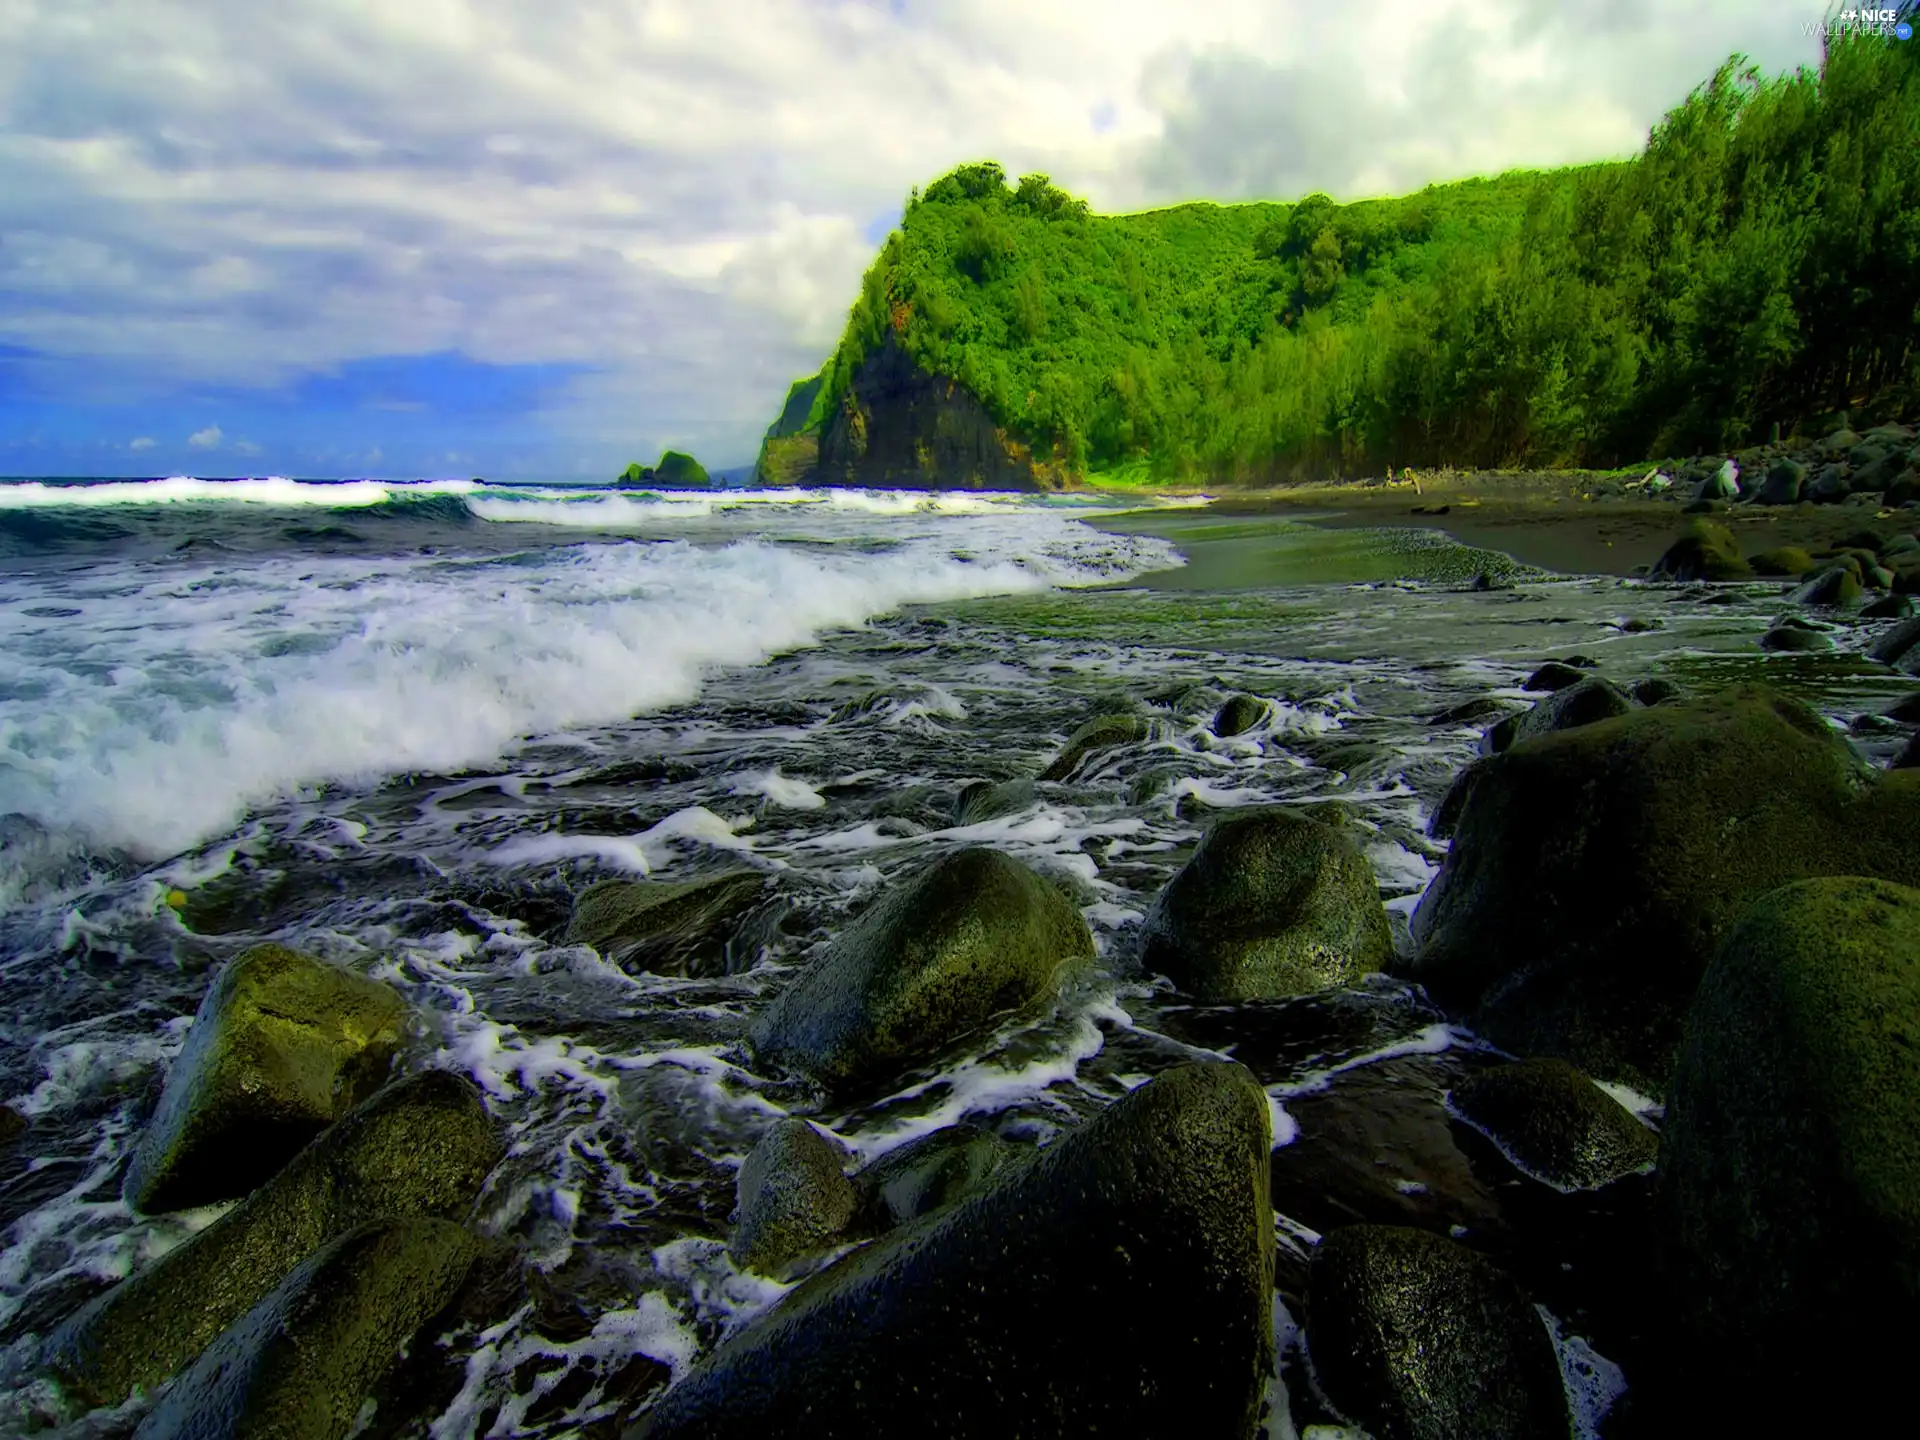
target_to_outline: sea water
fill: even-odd
[[[1204,1022],[1134,964],[1132,938],[1154,896],[1222,805],[1344,802],[1359,824],[1398,938],[1444,852],[1425,822],[1479,735],[1430,717],[1475,695],[1508,695],[1539,659],[1580,650],[1618,679],[1657,671],[1700,681],[1764,673],[1806,694],[1838,723],[1881,702],[1886,682],[1849,658],[1762,657],[1752,644],[1780,605],[1780,586],[1734,587],[1728,605],[1620,579],[1522,575],[1512,591],[1476,592],[1401,563],[1405,542],[1381,539],[1374,579],[1198,592],[1156,584],[1182,564],[1178,526],[1140,535],[1084,498],[814,491],[659,493],[439,483],[173,479],[0,485],[0,1096],[32,1124],[0,1158],[0,1433],[124,1434],[141,1410],[75,1419],[33,1377],[37,1340],[76,1306],[222,1213],[137,1217],[119,1200],[120,1173],[214,965],[269,937],[389,981],[420,1016],[406,1065],[449,1067],[474,1079],[511,1143],[479,1204],[480,1228],[518,1244],[575,1323],[559,1339],[534,1302],[434,1345],[444,1377],[379,1433],[560,1435],[611,1422],[629,1403],[635,1356],[674,1376],[786,1288],[735,1269],[724,1250],[738,1164],[773,1119],[804,1112],[865,1161],[963,1118],[1036,1146],[1181,1060],[1238,1054],[1270,1089],[1278,1144],[1295,1134],[1286,1104],[1356,1067],[1475,1044],[1410,989],[1383,978],[1339,1001],[1365,1022],[1300,1020],[1284,1044],[1238,1044],[1230,1016]],[[885,885],[939,853],[974,844],[1003,849],[1066,887],[1091,925],[1101,966],[1052,1008],[967,1043],[882,1096],[836,1109],[787,1076],[757,1071],[740,1041],[749,1017]],[[731,975],[701,980],[630,974],[561,939],[572,894],[610,876],[683,879],[743,865],[776,875],[787,910]],[[1014,814],[957,826],[952,801],[965,784],[1033,776],[1074,727],[1103,706],[1152,698],[1150,738],[1103,754]],[[1561,1345],[1588,1419],[1618,1391],[1606,1361],[1569,1332]],[[1209,733],[1211,706],[1238,689],[1272,700],[1262,724],[1227,740]],[[227,895],[226,919],[196,935],[166,901],[174,890]],[[1291,1430],[1282,1389],[1268,1433]]]

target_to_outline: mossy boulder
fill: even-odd
[[[1534,671],[1522,682],[1522,689],[1534,692],[1554,692],[1577,684],[1587,678],[1586,673],[1580,668],[1555,660],[1549,660]]]
[[[1762,484],[1753,497],[1758,503],[1765,505],[1787,505],[1799,503],[1807,477],[1807,466],[1793,459],[1781,459],[1770,467]]]
[[[1061,892],[1027,867],[991,849],[968,849],[940,858],[878,899],[761,1016],[751,1029],[751,1045],[760,1059],[805,1072],[832,1089],[889,1079],[992,1023],[997,1017],[1050,997],[1067,971],[1092,961],[1093,945],[1085,920]]]
[[[1076,729],[1063,747],[1038,777],[1041,781],[1060,781],[1070,778],[1091,754],[1144,740],[1150,732],[1150,726],[1143,717],[1129,713],[1114,713],[1094,717]]]
[[[277,1440],[343,1440],[358,1429],[367,1399],[402,1359],[402,1349],[455,1295],[479,1253],[479,1243],[460,1226],[446,1221],[416,1218],[377,1221],[355,1228],[326,1244],[220,1335],[169,1389],[135,1432],[136,1440],[229,1440],[270,1436]]]
[[[989,1188],[854,1253],[793,1291],[767,1314],[725,1342],[644,1415],[628,1440],[899,1435],[1137,1435],[1247,1436],[1254,1425],[1272,1366],[1273,1218],[1268,1198],[1269,1110],[1259,1083],[1240,1065],[1207,1063],[1167,1071],[1000,1176]]]
[[[864,1225],[875,1230],[886,1231],[933,1213],[984,1187],[1014,1156],[1011,1147],[991,1132],[965,1122],[938,1130],[894,1150],[861,1170],[853,1179],[861,1193]]]
[[[471,1081],[435,1069],[395,1082],[328,1128],[264,1185],[218,1220],[84,1306],[49,1337],[43,1358],[68,1388],[90,1405],[117,1405],[136,1387],[153,1387],[193,1359],[222,1331],[276,1288],[306,1257],[335,1236],[373,1219],[404,1217],[464,1219],[503,1147]]]
[[[1748,900],[1789,881],[1819,874],[1856,873],[1919,881],[1920,790],[1901,776],[1879,778],[1813,710],[1763,687],[1748,685],[1525,740],[1484,763],[1462,807],[1447,857],[1412,917],[1418,952],[1398,968],[1506,1051],[1566,1058],[1590,1074],[1657,1094],[1664,1087],[1688,1002],[1715,948]]]
[[[1575,683],[1556,690],[1527,710],[1500,720],[1483,735],[1482,753],[1497,754],[1518,741],[1534,736],[1562,731],[1625,714],[1636,708],[1636,699],[1610,681],[1598,676],[1585,676]]]
[[[1306,1337],[1316,1376],[1334,1404],[1381,1440],[1565,1440],[1572,1428],[1558,1359],[1542,1318],[1520,1286],[1493,1263],[1454,1242],[1418,1229],[1360,1224],[1333,1231],[1318,1245],[1311,1264]]]
[[[1024,810],[1036,803],[1038,793],[1034,781],[1026,778],[998,783],[979,781],[968,785],[959,792],[953,805],[952,822],[956,827],[979,824]]]
[[[1679,685],[1663,677],[1645,677],[1628,687],[1628,692],[1636,702],[1643,706],[1658,705],[1681,697],[1684,693]]]
[[[732,925],[765,896],[769,878],[754,870],[734,870],[715,875],[677,882],[609,880],[589,886],[577,897],[565,938],[567,943],[591,945],[602,957],[624,969],[667,975],[713,976],[727,970],[727,942]]]
[[[1833,648],[1832,641],[1827,632],[1815,625],[1794,616],[1785,616],[1777,620],[1758,640],[1759,648],[1769,652],[1792,653],[1811,653],[1828,651]]]
[[[1816,562],[1806,550],[1795,547],[1776,547],[1756,554],[1750,558],[1749,563],[1754,574],[1769,577],[1789,577],[1796,576],[1812,571]]]
[[[1868,651],[1869,657],[1877,662],[1898,668],[1911,674],[1920,668],[1920,619],[1908,619],[1894,626],[1876,640]]]
[[[1748,578],[1752,572],[1731,532],[1725,525],[1710,521],[1695,520],[1688,523],[1681,535],[1654,564],[1649,578],[1685,581],[1720,581]]]
[[[1723,941],[1698,990],[1673,1079],[1658,1177],[1681,1327],[1716,1369],[1768,1397],[1819,1409],[1837,1395],[1858,1415],[1903,1413],[1910,1388],[1912,1317],[1920,1307],[1920,980],[1920,890],[1869,878],[1837,875],[1793,883],[1755,898]]]
[[[737,1180],[737,1217],[730,1249],[737,1266],[775,1276],[783,1274],[790,1265],[831,1247],[849,1227],[858,1207],[858,1197],[844,1170],[847,1154],[843,1146],[803,1120],[789,1117],[770,1126],[747,1157]]]
[[[1215,713],[1210,726],[1213,734],[1223,738],[1239,735],[1261,723],[1272,709],[1268,702],[1258,697],[1246,694],[1235,694],[1224,702]]]
[[[1476,1074],[1449,1092],[1451,1111],[1492,1139],[1520,1171],[1561,1191],[1595,1189],[1652,1166],[1659,1152],[1657,1135],[1577,1069],[1561,1060],[1547,1058],[1516,1062]]]
[[[1447,708],[1430,716],[1427,723],[1432,726],[1466,726],[1489,720],[1498,720],[1513,712],[1521,702],[1501,697],[1486,696],[1475,698]]]
[[[132,1158],[122,1190],[134,1209],[154,1213],[202,1205],[243,1195],[271,1176],[314,1136],[384,1084],[404,1031],[407,1011],[399,995],[386,985],[279,945],[253,947],[224,968],[204,994],[185,1044],[169,1069],[158,1107]]]
[[[1852,605],[1859,600],[1862,589],[1861,573],[1857,565],[1834,564],[1826,567],[1793,591],[1789,596],[1795,603],[1835,607]]]
[[[1149,913],[1142,930],[1142,962],[1150,970],[1167,975],[1185,993],[1207,1003],[1285,997],[1352,983],[1365,973],[1382,968],[1392,954],[1391,932],[1371,867],[1336,811],[1325,819],[1301,809],[1268,807],[1223,818],[1209,829],[1185,866],[1168,882]]]

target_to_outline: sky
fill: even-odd
[[[1437,0],[1420,6],[1328,5],[1320,0],[339,0],[0,0],[0,475],[280,474],[586,480],[684,448],[713,468],[749,463],[791,380],[818,369],[908,191],[966,160],[999,159],[1011,176],[1038,170],[1106,212],[1195,200],[1290,199],[1321,189],[1344,201],[1466,176],[1632,155],[1662,115],[1736,50],[1771,72],[1817,63],[1823,7],[1808,0]]]

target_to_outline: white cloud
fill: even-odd
[[[217,449],[221,444],[223,436],[220,427],[216,425],[210,425],[190,435],[187,442],[191,447],[199,449]]]
[[[154,448],[156,442],[152,437],[140,436],[129,442],[129,449],[133,451],[142,451]]]
[[[247,440],[239,440],[233,447],[237,453],[248,456],[254,456],[261,453],[262,447],[257,443]]]
[[[906,0],[897,13],[883,0],[443,0],[404,6],[310,0],[291,13],[229,0],[121,0],[109,22],[69,0],[0,0],[0,341],[56,358],[71,400],[164,396],[182,385],[272,386],[361,357],[457,350],[487,363],[572,362],[592,367],[547,417],[556,447],[534,469],[594,446],[596,467],[682,439],[722,466],[747,458],[792,377],[820,362],[872,254],[866,228],[954,162],[993,156],[1015,173],[1038,168],[1105,209],[1183,199],[1375,193],[1486,170],[1622,155],[1728,52],[1742,48],[1771,69],[1818,58],[1806,0],[1713,0],[1672,8],[1635,0],[1573,8],[1550,0],[1456,0],[1367,11],[1282,0]]]

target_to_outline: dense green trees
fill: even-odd
[[[1009,432],[1082,471],[1140,466],[1157,475],[1252,481],[1412,464],[1612,465],[1654,455],[1737,445],[1844,408],[1869,416],[1920,408],[1920,43],[1854,35],[1833,39],[1820,72],[1767,79],[1733,59],[1660,123],[1634,161],[1456,182],[1402,198],[1340,205],[1320,194],[1292,204],[1190,205],[1130,216],[1094,216],[1039,174],[1010,185],[998,164],[964,165],[918,194],[867,275],[840,345],[820,376],[790,397],[781,433],[815,425],[848,401],[848,380],[863,357],[890,334],[924,367],[966,383]]]

